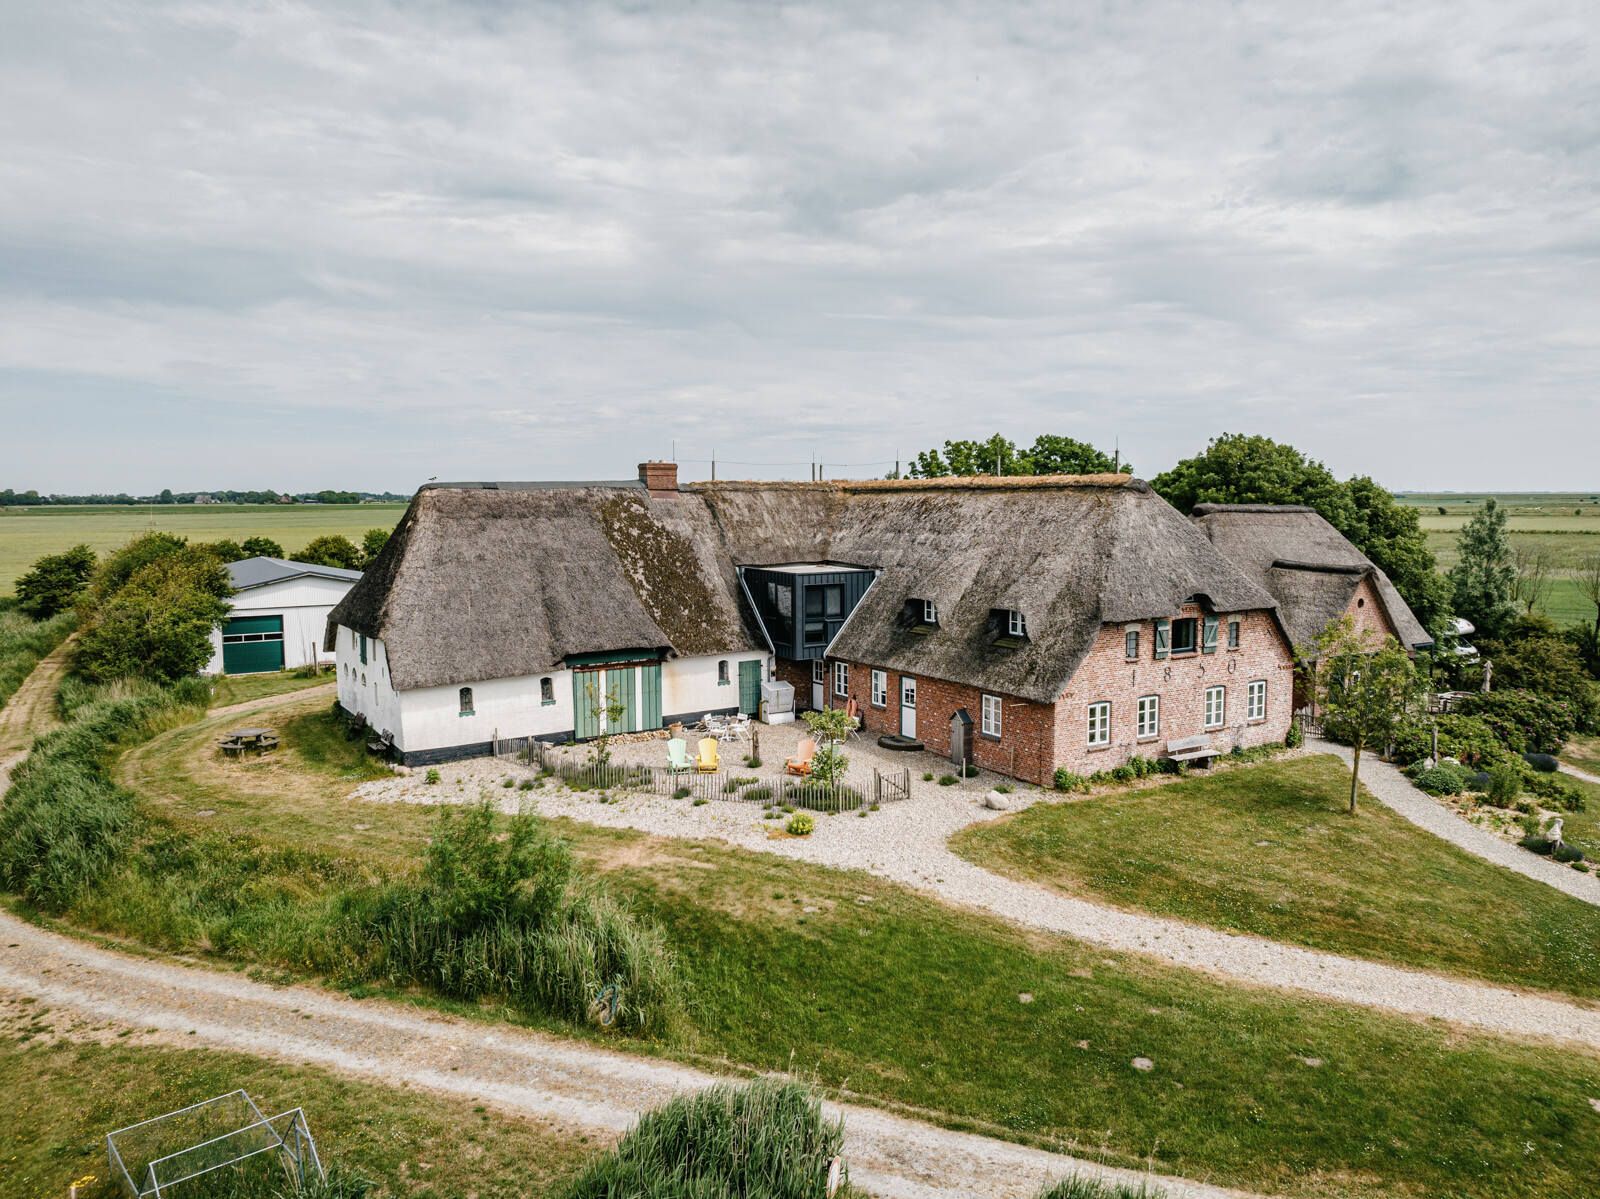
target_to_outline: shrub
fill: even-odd
[[[922,776],[923,781],[934,781],[935,775],[930,771],[928,772],[924,772]]]
[[[524,792],[533,790],[536,784],[533,779],[523,779],[518,786],[518,790]]]
[[[1466,765],[1486,769],[1511,759],[1512,755],[1489,724],[1477,717],[1451,712],[1427,719],[1410,720],[1402,724],[1396,733],[1391,749],[1394,760],[1404,766],[1424,760],[1432,753],[1432,727],[1437,726],[1440,757],[1452,757]]]
[[[785,792],[792,804],[786,806],[786,810],[792,811],[794,806],[821,811],[835,811],[854,810],[865,802],[865,796],[855,788],[847,786],[827,786],[810,780]]]
[[[1525,690],[1499,690],[1488,692],[1468,692],[1455,702],[1460,713],[1479,717],[1492,729],[1502,744],[1515,753],[1534,752],[1555,754],[1577,728],[1577,717],[1570,703]]]
[[[1566,842],[1554,847],[1551,853],[1553,860],[1562,863],[1573,863],[1583,861],[1585,856],[1581,848]]]
[[[970,778],[979,776],[980,768],[971,762],[967,762],[958,768],[958,774],[962,777]]]
[[[746,757],[744,761],[747,768],[752,769],[759,769],[762,765],[762,760],[757,756],[752,754]]]
[[[211,636],[230,611],[225,599],[233,591],[226,571],[217,559],[198,549],[187,548],[163,555],[136,570],[120,588],[91,607],[73,657],[75,670],[95,683],[136,676],[171,682],[197,673],[212,656]]]
[[[1421,790],[1431,795],[1440,796],[1451,796],[1459,794],[1465,789],[1469,774],[1463,767],[1447,764],[1442,764],[1428,769],[1414,769],[1412,773],[1412,781]]]
[[[429,767],[426,772],[424,778],[425,783],[430,785],[437,784],[441,781],[441,775],[437,768]]]
[[[1298,718],[1292,721],[1285,739],[1285,746],[1292,749],[1301,747],[1304,743],[1304,727]]]
[[[1527,769],[1520,771],[1521,788],[1545,801],[1549,805],[1571,813],[1585,810],[1585,796],[1583,791],[1558,775],[1550,775]]]
[[[1496,767],[1488,773],[1486,794],[1490,802],[1498,807],[1509,807],[1519,796],[1521,789],[1521,780],[1520,773],[1516,767],[1508,763]]]
[[[1166,1191],[1142,1183],[1132,1184],[1109,1181],[1075,1174],[1041,1190],[1035,1199],[1163,1199]]]
[[[503,789],[512,789],[515,785],[515,780],[509,777],[503,780],[502,785]]]
[[[744,792],[743,798],[748,801],[766,803],[771,800],[773,793],[772,786],[763,784],[751,787]]]
[[[1133,767],[1127,764],[1122,764],[1111,769],[1110,776],[1113,781],[1124,783],[1132,781],[1137,777]]]
[[[995,786],[994,790],[998,793],[1003,794],[1009,794],[1015,790],[1010,784],[1004,783],[1000,783]]]
[[[788,833],[798,836],[808,836],[814,831],[815,825],[814,817],[804,812],[795,812],[786,823],[785,828]]]
[[[686,786],[678,786],[672,793],[672,798],[677,799],[681,799],[688,798],[692,793],[690,788]]]
[[[1522,755],[1522,759],[1530,768],[1541,773],[1556,773],[1559,769],[1559,761],[1555,756],[1550,754],[1529,752]]]
[[[1077,792],[1087,790],[1087,780],[1082,776],[1061,767],[1054,770],[1053,785],[1056,790],[1067,792]]]
[[[816,1199],[824,1193],[831,1160],[842,1152],[843,1122],[827,1120],[816,1096],[795,1083],[765,1078],[744,1085],[721,1085],[678,1097],[644,1114],[615,1147],[592,1159],[577,1176],[556,1192],[558,1199],[612,1199],[623,1196],[649,1196],[653,1199],[722,1199],[738,1195],[766,1199]]]
[[[70,610],[87,587],[96,565],[96,555],[86,544],[79,544],[59,554],[39,558],[28,571],[16,580],[14,587],[19,611],[36,620],[45,620]]]
[[[939,777],[938,781],[939,785],[944,786],[954,785],[958,780],[954,775],[946,774]]]
[[[822,744],[812,757],[810,777],[820,783],[833,784],[843,780],[848,763],[847,757],[835,744]]]

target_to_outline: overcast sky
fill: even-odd
[[[411,489],[426,478],[625,478],[642,457],[677,455],[692,478],[715,449],[719,476],[805,477],[815,455],[835,474],[870,475],[944,437],[1061,433],[1113,445],[1149,476],[1223,431],[1264,432],[1398,488],[1595,488],[1600,482],[1600,12],[1595,3],[1200,4],[830,4],[192,3],[2,0],[0,21],[0,486],[62,491],[226,487]]]

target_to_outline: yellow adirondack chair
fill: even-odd
[[[715,772],[720,768],[719,747],[716,739],[708,737],[700,740],[698,744],[699,752],[697,760],[697,769],[701,772]]]

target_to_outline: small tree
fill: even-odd
[[[1578,584],[1580,592],[1596,609],[1593,629],[1595,642],[1600,642],[1600,553],[1594,553],[1585,556],[1580,562],[1577,573]]]
[[[362,551],[348,538],[339,534],[318,536],[295,556],[295,560],[307,563],[345,569],[358,570],[362,568],[363,562]]]
[[[363,570],[375,560],[389,539],[392,531],[381,528],[370,528],[363,534],[360,549],[363,561]]]
[[[15,589],[19,607],[23,613],[37,620],[47,619],[71,608],[85,589],[95,569],[96,559],[94,552],[85,544],[79,544],[59,554],[43,556],[35,562],[31,569],[17,580]]]
[[[855,721],[844,709],[832,708],[804,712],[802,716],[820,745],[811,762],[811,777],[825,784],[834,785],[843,778],[848,765],[848,758],[838,747],[855,727]]]
[[[1481,634],[1491,637],[1501,637],[1516,617],[1517,570],[1506,527],[1506,517],[1494,498],[1488,498],[1483,507],[1462,530],[1458,538],[1459,560],[1449,573],[1455,611],[1474,624]]]
[[[1346,614],[1326,628],[1306,656],[1325,733],[1333,740],[1347,744],[1353,749],[1349,811],[1356,812],[1361,754],[1369,746],[1386,745],[1416,707],[1420,694],[1420,681],[1409,657],[1393,638],[1387,638],[1378,649],[1357,630],[1353,618]]]
[[[1513,586],[1514,601],[1521,607],[1523,615],[1532,616],[1548,596],[1552,584],[1555,565],[1554,559],[1548,551],[1517,547],[1513,556],[1516,574]]]
[[[241,550],[246,557],[261,557],[284,558],[284,550],[281,544],[268,537],[258,535],[247,538],[241,544]]]
[[[228,575],[221,563],[208,552],[193,548],[160,557],[137,570],[111,597],[91,609],[74,658],[74,666],[84,677],[97,682],[136,675],[170,683],[196,672],[212,657],[211,635],[231,611],[225,597],[232,593]]]
[[[598,735],[590,740],[588,750],[590,766],[598,770],[609,764],[611,757],[610,741],[614,727],[626,713],[626,705],[619,695],[614,695],[602,691],[592,676],[585,684],[585,698],[593,722],[599,729]]]

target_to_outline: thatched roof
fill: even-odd
[[[1195,595],[1219,612],[1274,608],[1270,593],[1230,564],[1200,532],[1139,480],[1111,476],[806,483],[706,483],[657,499],[634,483],[539,487],[431,486],[418,493],[385,550],[329,620],[385,640],[397,689],[538,673],[555,668],[569,654],[653,647],[681,655],[764,648],[759,628],[743,601],[735,567],[813,560],[863,563],[880,573],[829,651],[835,655],[1048,702],[1058,696],[1103,624],[1169,615]],[[1031,636],[1022,645],[997,646],[988,626],[993,609],[1022,610]],[[939,602],[940,629],[918,633],[903,625],[901,612],[912,598]]]
[[[1296,646],[1307,645],[1346,610],[1363,578],[1370,578],[1386,614],[1403,644],[1418,649],[1434,643],[1384,572],[1312,508],[1303,506],[1251,504],[1198,504],[1191,517],[1220,551],[1276,597],[1285,623]]]

